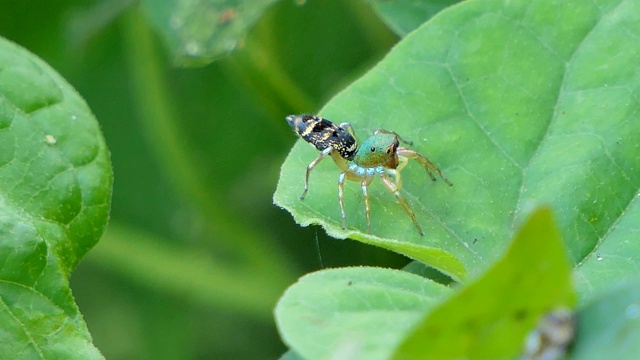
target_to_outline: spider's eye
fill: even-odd
[[[375,152],[376,148],[374,147],[372,147],[370,148],[371,152]]]
[[[338,135],[337,131],[333,131],[332,136],[334,137],[338,137]]]
[[[389,154],[391,153],[391,147],[389,147],[388,149],[387,147],[386,153]]]

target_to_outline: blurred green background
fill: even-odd
[[[36,53],[62,74],[84,97],[100,123],[111,152],[115,179],[111,219],[105,236],[74,272],[70,284],[96,345],[108,359],[149,359],[276,358],[285,351],[274,324],[272,310],[280,294],[302,274],[322,268],[361,264],[400,267],[408,261],[402,257],[351,241],[329,239],[322,229],[297,227],[289,214],[271,204],[281,163],[296,139],[283,118],[290,113],[317,112],[328,99],[375,64],[398,40],[364,1],[317,0],[305,1],[282,0],[269,7],[233,52],[204,67],[176,68],[168,46],[151,22],[154,4],[129,0],[67,1],[3,0],[0,4],[0,34]],[[302,190],[304,169],[300,169],[300,185]]]

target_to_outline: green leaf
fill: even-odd
[[[394,357],[405,359],[416,358],[439,359],[492,359],[512,357],[520,353],[527,333],[544,313],[558,307],[568,307],[574,304],[575,296],[571,283],[571,268],[559,233],[548,209],[543,209],[534,213],[516,236],[505,256],[477,280],[463,288],[444,303],[431,311],[399,348]]]
[[[357,183],[346,186],[347,230],[342,232],[336,185],[338,170],[329,160],[321,163],[311,175],[309,193],[303,202],[297,198],[302,193],[305,167],[318,155],[315,148],[299,140],[284,163],[274,201],[291,212],[299,224],[320,223],[332,236],[353,238],[409,255],[406,247],[429,247],[432,254],[454,255],[474,277],[498,258],[532,205],[542,203],[555,209],[562,235],[573,263],[581,264],[578,269],[580,293],[586,298],[613,276],[625,276],[640,265],[640,242],[636,241],[640,179],[640,121],[640,74],[632,64],[640,63],[640,3],[636,1],[610,0],[599,2],[544,0],[529,2],[483,0],[464,2],[443,12],[402,40],[376,67],[329,102],[321,114],[336,122],[350,122],[362,140],[379,127],[393,130],[415,142],[413,148],[427,155],[455,185],[449,188],[440,181],[432,183],[418,164],[409,164],[403,172],[403,190],[426,234],[420,238],[407,215],[378,181],[372,184],[372,235],[367,235],[362,200]],[[454,277],[450,258],[437,262],[425,255],[420,260]],[[600,257],[610,256],[610,268],[600,273]]]
[[[274,195],[274,203],[290,211],[297,222],[304,226],[316,223],[324,225],[328,233],[337,238],[343,238],[350,237],[365,243],[382,247],[405,255],[428,264],[455,279],[460,280],[466,276],[466,271],[462,263],[451,254],[427,243],[400,241],[392,237],[386,238],[366,234],[348,229],[341,229],[341,218],[335,219],[325,215],[338,211],[339,215],[338,201],[335,187],[337,170],[333,164],[321,164],[323,170],[327,170],[327,165],[334,166],[334,171],[323,171],[318,168],[313,173],[309,193],[303,202],[299,198],[300,193],[292,197],[298,190],[302,191],[306,158],[313,153],[306,143],[297,142],[283,166],[278,186]],[[393,219],[407,217],[397,204],[398,208],[388,210],[393,215],[387,217],[386,229],[397,230],[396,236],[404,235],[420,237],[411,223],[401,227],[394,226]],[[350,214],[357,211],[352,203],[357,201],[362,208],[361,198],[353,196],[355,188],[354,184],[347,183],[345,188],[351,190],[351,194],[346,195],[345,206]],[[383,192],[375,187],[371,187],[372,199],[372,204],[379,203],[375,197],[388,197],[392,195]],[[332,184],[333,186],[313,187],[314,182],[318,184]],[[375,221],[375,212],[372,216],[372,221]],[[372,205],[372,213],[376,206]],[[306,156],[299,155],[302,151]],[[366,230],[366,224],[363,220],[364,227]]]
[[[186,1],[145,0],[141,3],[150,20],[163,36],[169,48],[176,63],[182,65],[203,65],[211,62],[216,58],[241,46],[245,35],[267,8],[278,0],[255,0],[251,1],[231,0],[190,0]]]
[[[294,352],[290,350],[289,350],[280,357],[279,360],[304,360],[304,359]]]
[[[435,269],[427,266],[423,263],[418,261],[412,261],[401,269],[407,272],[421,276],[444,285],[449,285],[452,283],[452,279],[443,274]]]
[[[317,358],[384,359],[389,357],[393,348],[402,340],[403,336],[438,299],[448,292],[448,288],[415,275],[396,270],[361,267],[324,270],[304,276],[287,290],[277,305],[275,312],[276,321],[283,340],[301,358],[313,359]]]
[[[629,281],[619,284],[581,309],[578,314],[579,317],[576,342],[574,346],[571,358],[575,360],[598,359],[635,359],[640,353],[640,308],[640,282],[637,278],[633,281]]]
[[[386,24],[398,35],[403,37],[418,27],[440,11],[450,6],[459,2],[461,0],[424,0],[420,1],[410,0],[396,0],[392,1],[386,0],[369,0],[375,10]]]
[[[0,287],[2,334],[0,338],[0,358],[49,358],[82,359],[103,358],[91,343],[91,339],[70,291],[68,277],[79,261],[98,240],[104,230],[110,206],[112,175],[108,152],[96,121],[86,104],[73,88],[43,61],[14,44],[0,38],[0,262],[0,275],[3,281]]]

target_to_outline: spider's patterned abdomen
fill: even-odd
[[[314,146],[321,151],[329,147],[335,149],[345,160],[353,160],[357,147],[356,139],[345,129],[326,119],[311,115],[291,115],[286,118],[288,123],[295,132],[306,141]]]

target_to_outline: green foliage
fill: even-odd
[[[65,2],[3,2],[0,6],[0,34],[36,53],[64,76],[66,82],[39,59],[6,40],[0,40],[0,214],[3,340],[0,358],[102,358],[98,348],[110,359],[265,358],[283,353],[271,314],[279,294],[301,274],[324,266],[369,265],[326,270],[305,276],[285,292],[275,311],[281,337],[291,348],[283,360],[334,356],[378,358],[432,352],[443,358],[450,347],[470,358],[517,353],[537,316],[556,305],[574,303],[566,272],[572,266],[577,295],[578,335],[571,356],[576,358],[627,357],[637,353],[638,321],[639,211],[640,166],[639,73],[640,4],[632,0],[577,1],[539,0],[524,2],[489,0],[463,1],[453,7],[451,1],[189,1],[73,0]],[[284,121],[285,114],[313,112],[327,102],[321,114],[337,122],[350,121],[362,141],[377,128],[396,130],[443,170],[454,186],[431,182],[417,163],[403,170],[404,192],[426,234],[420,238],[409,218],[379,182],[372,184],[372,234],[367,234],[359,184],[347,184],[347,231],[340,229],[335,166],[327,160],[312,173],[309,196],[300,202],[305,168],[318,152],[299,141],[280,167],[294,137]],[[111,173],[105,142],[89,109],[67,82],[77,88],[97,116],[110,149],[116,176],[110,225],[103,240],[89,253],[104,230],[110,205]],[[330,235],[360,242],[332,241],[316,228],[302,229],[272,204],[272,197],[301,224],[321,224]],[[539,204],[547,204],[557,218],[559,236],[546,212],[534,213],[532,220],[521,226]],[[401,271],[380,268],[405,266],[404,255],[416,260]],[[201,68],[175,69],[171,64],[208,65]],[[562,239],[570,260],[568,264],[558,239]],[[382,21],[404,39],[398,40]],[[458,281],[453,289],[440,285]]]
[[[440,11],[450,6],[459,2],[459,0],[431,0],[427,1],[401,0],[390,1],[386,0],[369,0],[373,7],[389,27],[397,34],[403,37]]]
[[[175,62],[182,65],[189,64],[193,65],[210,63],[215,58],[230,52],[239,46],[243,45],[245,35],[267,8],[278,0],[255,0],[251,1],[231,0],[220,1],[212,0],[169,1],[163,0],[146,0],[141,3],[150,20],[163,36],[170,49]]]
[[[610,251],[605,249],[623,243],[629,255],[626,261],[613,261],[608,271],[622,276],[627,268],[640,262],[640,247],[626,227],[637,229],[637,189],[640,182],[639,123],[633,120],[639,108],[635,95],[640,79],[626,64],[640,61],[634,37],[639,32],[637,2],[610,2],[597,7],[593,4],[544,1],[529,3],[504,3],[500,1],[468,2],[447,10],[400,42],[376,67],[329,102],[321,113],[329,119],[351,122],[358,135],[368,134],[379,127],[410,135],[416,149],[430,157],[455,185],[451,188],[429,181],[420,167],[408,165],[403,174],[404,191],[427,235],[417,234],[400,207],[381,186],[372,186],[372,235],[367,235],[361,197],[355,184],[347,188],[348,230],[341,230],[335,184],[338,170],[327,161],[312,172],[309,195],[303,202],[298,199],[306,166],[317,154],[314,148],[299,140],[284,164],[274,202],[289,210],[300,224],[319,223],[334,237],[350,237],[418,258],[404,247],[433,248],[433,253],[454,255],[471,275],[477,275],[503,252],[509,238],[533,203],[550,204],[556,211],[564,241],[574,264],[584,267]],[[423,257],[419,259],[455,277],[450,267],[454,260],[437,262]],[[581,292],[595,291],[597,286],[585,275]],[[623,53],[611,63],[611,52]]]
[[[73,293],[96,345],[108,359],[274,358],[284,351],[272,318],[272,309],[283,290],[301,274],[320,267],[362,264],[401,267],[407,260],[388,252],[354,242],[335,242],[317,229],[301,229],[285,212],[272,205],[272,197],[281,163],[295,140],[283,118],[288,113],[313,112],[334,93],[374,63],[398,40],[363,2],[328,1],[301,3],[284,0],[262,9],[254,24],[249,24],[244,12],[226,13],[225,19],[246,23],[249,32],[238,37],[236,49],[205,67],[184,69],[171,67],[180,57],[162,46],[182,35],[163,33],[161,15],[171,19],[169,4],[123,0],[72,0],[59,2],[0,1],[0,36],[13,40],[44,59],[81,93],[96,115],[109,146],[115,177],[110,223],[103,239],[85,256],[71,278]],[[23,96],[39,96],[39,84],[11,82],[8,92],[29,85]],[[94,239],[65,264],[70,271],[98,238]],[[188,56],[188,64],[205,63],[212,55],[203,51],[203,58]],[[12,143],[0,140],[0,160],[10,155],[5,149]],[[69,291],[65,300],[80,317]],[[47,139],[33,132],[46,150]],[[47,132],[56,136],[63,130],[57,128]],[[55,137],[58,147],[68,142]],[[212,45],[202,36],[202,45]],[[258,2],[243,2],[246,7]]]
[[[485,1],[465,2],[442,12],[402,40],[378,65],[331,100],[320,114],[337,122],[349,121],[361,139],[377,128],[391,129],[414,141],[414,148],[428,156],[454,184],[453,188],[430,182],[420,167],[409,165],[403,172],[403,190],[425,230],[424,238],[418,235],[401,208],[381,186],[372,186],[372,233],[367,235],[362,198],[357,183],[347,187],[347,230],[342,230],[337,198],[337,168],[327,160],[311,174],[310,191],[304,201],[299,200],[306,165],[316,157],[317,150],[300,140],[284,162],[274,202],[290,211],[300,225],[321,224],[332,236],[357,240],[392,250],[423,262],[458,280],[465,280],[465,272],[473,277],[486,274],[426,315],[425,321],[401,348],[399,358],[418,356],[487,358],[518,355],[524,335],[550,305],[571,303],[565,264],[555,270],[532,266],[526,256],[546,261],[544,246],[531,246],[522,258],[493,265],[505,250],[510,238],[535,206],[543,203],[553,208],[573,272],[580,305],[588,303],[619,281],[636,279],[640,259],[640,244],[634,238],[638,232],[640,173],[640,123],[635,120],[640,112],[640,76],[632,64],[640,63],[640,49],[635,45],[640,35],[640,2],[612,0],[598,3],[547,1],[513,2]],[[581,327],[597,328],[591,336],[607,347],[621,341],[620,358],[632,356],[636,317],[631,294],[621,302],[628,306],[625,320],[634,330],[622,332],[614,317],[596,317],[593,306],[579,311]],[[303,343],[290,342],[295,352],[304,355]],[[549,277],[559,277],[561,285],[543,282]],[[335,341],[313,346],[334,349]],[[407,29],[416,28],[409,19],[402,17]],[[372,329],[363,327],[361,338],[368,337]],[[314,334],[319,326],[312,324],[306,332]],[[532,297],[533,283],[542,287]],[[588,347],[579,337],[576,347]],[[519,305],[527,308],[519,319]],[[476,296],[494,301],[475,301]],[[286,302],[292,288],[282,299]]]
[[[395,353],[395,358],[474,359],[492,359],[512,357],[520,353],[526,333],[536,324],[538,319],[551,309],[574,306],[575,297],[571,282],[571,270],[562,241],[548,209],[536,211],[515,236],[505,256],[477,280],[462,289],[428,314],[410,334]]]
[[[34,358],[101,359],[101,354],[93,345],[85,324],[70,292],[68,277],[82,256],[97,242],[105,227],[110,206],[112,175],[108,152],[94,116],[77,92],[53,70],[34,55],[6,40],[0,38],[0,229],[1,248],[0,255],[2,285],[0,292],[3,306],[0,312],[3,328],[1,339],[0,358]]]
[[[276,308],[276,318],[284,340],[299,354],[306,358],[386,359],[392,356],[403,359],[424,358],[445,359],[452,358],[500,358],[517,355],[521,350],[525,334],[547,310],[559,307],[573,305],[574,297],[570,277],[571,268],[559,235],[548,210],[542,210],[535,213],[519,232],[506,255],[485,274],[474,282],[452,293],[449,289],[422,277],[387,269],[365,268],[349,268],[326,270],[305,276],[287,290]]]
[[[276,320],[285,342],[304,358],[318,358],[381,359],[389,358],[393,349],[397,346],[409,329],[416,325],[422,314],[436,304],[437,300],[450,291],[446,287],[412,274],[396,270],[366,267],[323,270],[303,277],[286,291],[275,310]]]
[[[577,331],[579,335],[573,350],[572,358],[577,360],[610,358],[617,359],[634,358],[640,351],[640,344],[637,340],[640,336],[640,283],[636,281],[623,282],[587,304],[579,313],[579,319]]]

